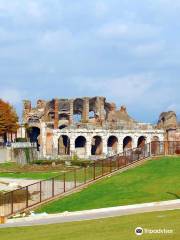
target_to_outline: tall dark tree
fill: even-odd
[[[7,134],[9,134],[16,133],[18,128],[18,117],[15,110],[9,103],[4,101],[1,98],[0,100],[0,136],[3,136],[5,143],[7,140]]]

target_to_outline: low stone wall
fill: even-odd
[[[3,147],[5,148],[0,148],[0,163],[11,162],[16,162],[23,165],[33,161],[33,160],[37,160],[39,158],[38,154],[37,149],[32,147],[24,148],[19,148]]]
[[[29,163],[33,161],[38,159],[38,153],[36,148],[32,148],[33,147],[29,148],[16,148],[12,149],[12,160],[19,164],[24,165]]]
[[[0,163],[4,163],[8,161],[11,161],[12,160],[11,149],[12,148],[0,148]]]

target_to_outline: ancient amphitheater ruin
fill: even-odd
[[[27,136],[31,142],[37,142],[39,151],[41,156],[46,157],[71,156],[76,155],[81,158],[92,158],[110,156],[123,151],[124,150],[144,146],[146,142],[157,141],[162,141],[168,138],[179,138],[179,132],[177,132],[177,124],[176,115],[174,112],[162,113],[159,120],[158,124],[155,125],[138,122],[129,116],[125,106],[120,107],[120,109],[117,109],[115,103],[107,102],[105,97],[91,97],[93,98],[83,97],[85,98],[67,99],[52,99],[51,101],[39,100],[37,102],[37,106],[33,108],[30,101],[26,100],[24,102],[23,119],[24,125],[27,130]]]

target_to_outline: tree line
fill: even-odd
[[[7,135],[10,134],[16,133],[19,126],[18,125],[18,117],[16,112],[12,105],[11,105],[7,102],[6,102],[1,99],[0,100],[0,136],[3,138],[4,142],[7,142]]]

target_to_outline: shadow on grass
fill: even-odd
[[[176,199],[180,199],[180,196],[175,193],[169,192],[165,192],[168,194],[172,195],[176,197]]]

